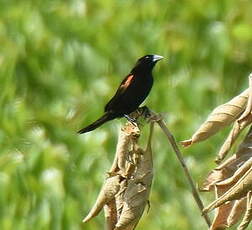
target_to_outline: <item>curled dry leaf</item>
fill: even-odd
[[[246,229],[250,222],[252,218],[252,205],[251,192],[252,191],[248,192],[247,197],[247,204],[246,211],[244,217],[241,222],[238,228],[238,230],[242,230]]]
[[[122,129],[119,134],[114,161],[110,170],[109,173],[110,174],[118,173],[119,172],[124,175],[126,174],[126,169],[128,166],[128,162],[129,164],[128,158],[135,142],[136,142],[140,135],[140,131],[138,127],[139,126],[134,126],[130,123],[128,122]]]
[[[202,187],[199,189],[202,191],[212,191],[218,182],[220,187],[222,183],[228,183],[229,180],[235,180],[234,178],[232,179],[233,175],[236,179],[237,180],[232,182],[234,183],[241,177],[237,177],[237,173],[238,175],[241,169],[246,171],[250,165],[249,161],[250,162],[251,162],[250,157],[252,160],[252,133],[250,129],[244,140],[240,145],[236,153],[226,160],[226,161],[219,165],[209,173],[204,182]],[[244,164],[246,164],[242,167],[240,167]]]
[[[215,169],[211,171],[205,180],[202,186],[198,189],[203,192],[208,192],[214,190],[216,183],[221,181],[233,174],[233,169],[230,167],[225,167],[227,168],[219,169]]]
[[[238,118],[240,114],[244,111],[248,100],[249,90],[250,89],[247,89],[244,91],[239,95],[233,98],[233,99],[226,103],[221,105],[214,109],[207,119],[199,128],[193,135],[191,139],[189,140],[182,141],[181,144],[185,147],[197,142],[203,141],[204,140],[215,134],[224,127],[229,125]]]
[[[215,160],[215,162],[219,164],[225,157],[228,153],[233,145],[235,141],[238,137],[241,131],[245,128],[250,124],[252,120],[252,115],[250,121],[246,120],[248,122],[242,122],[244,123],[240,124],[236,121],[234,124],[234,125],[227,138],[221,147],[219,152]]]
[[[88,221],[99,213],[105,204],[109,203],[115,196],[118,192],[120,188],[120,184],[122,179],[120,175],[115,175],[117,176],[114,176],[107,178],[102,188],[95,204],[89,213],[84,219],[83,222],[87,222]]]
[[[231,209],[233,205],[233,202],[228,202],[230,203],[225,204],[218,208],[217,208],[214,219],[211,225],[210,230],[225,229],[228,227],[227,219],[230,213]],[[216,198],[217,198],[224,194],[228,189],[229,188],[219,188],[215,187],[215,194]]]
[[[248,78],[249,78],[249,96],[246,108],[243,114],[239,117],[238,121],[239,123],[246,119],[247,119],[247,117],[251,115],[252,109],[252,74],[251,72]]]
[[[243,129],[247,127],[252,121],[252,74],[250,74],[249,77],[249,86],[248,101],[246,105],[246,107],[244,111],[241,115],[235,122],[232,129],[229,134],[227,138],[223,144],[219,152],[215,161],[217,162],[215,163],[220,163],[225,157],[230,150],[236,140]]]
[[[141,217],[148,200],[148,198],[150,189],[151,188],[140,182],[137,183],[135,180],[130,180],[125,191],[124,196],[124,200],[122,209],[119,220],[118,221],[116,225],[116,230],[128,228],[130,226],[135,226],[138,222]]]
[[[114,229],[117,222],[117,217],[116,202],[115,198],[111,200],[111,201],[104,205],[104,212],[105,218],[105,222],[107,226],[106,227],[107,230],[112,230]]]
[[[240,145],[236,153],[209,173],[205,181],[201,190],[206,191],[211,191],[215,190],[216,194],[216,200],[203,209],[203,214],[204,214],[216,208],[216,213],[210,229],[212,230],[225,229],[237,223],[245,211],[245,215],[238,229],[241,230],[245,229],[252,218],[252,203],[251,199],[252,185],[252,127],[243,142]],[[183,142],[184,146],[203,140],[213,135],[225,126],[235,121],[234,125],[218,154],[216,161],[218,164],[222,161],[230,150],[242,130],[252,123],[252,74],[250,74],[249,79],[250,87],[241,94],[225,104],[218,107],[212,112],[208,118],[190,140]]]
[[[216,200],[202,211],[207,212],[215,208],[216,208],[216,213],[212,224],[210,229],[213,230],[220,229],[224,229],[236,224],[244,213],[246,209],[246,194],[251,191],[252,187],[252,129],[250,129],[244,140],[240,145],[236,153],[229,158],[210,172],[205,181],[201,190],[206,191],[211,191],[215,190],[216,194]]]
[[[237,223],[240,219],[242,215],[245,211],[246,210],[246,206],[247,198],[245,197],[239,200],[236,200],[233,206],[227,219],[228,228],[229,227],[230,227]]]
[[[243,175],[251,168],[252,164],[252,158],[249,158],[234,174],[233,176],[227,179],[220,182],[218,182],[217,181],[216,186],[221,187],[231,186],[233,185],[240,180]]]
[[[252,188],[252,168],[250,168],[240,179],[236,184],[231,187],[228,191],[205,208],[204,207],[203,213],[206,213],[212,210],[229,201],[236,200],[243,198]]]
[[[200,191],[202,191],[206,192],[214,190],[215,186],[217,185],[219,186],[224,185],[230,183],[230,180],[234,181],[231,183],[234,183],[238,179],[240,179],[235,176],[240,173],[238,172],[240,171],[239,167],[245,163],[248,164],[247,162],[250,157],[252,157],[252,152],[250,152],[250,148],[248,153],[238,157],[238,156],[239,155],[235,154],[225,162],[221,165],[220,165],[211,171],[205,180],[202,187],[201,186]]]
[[[252,114],[250,114],[243,118],[243,119],[241,122],[237,121],[234,123],[233,127],[224,143],[223,144],[219,152],[215,161],[217,162],[215,163],[220,163],[225,157],[230,150],[236,140],[241,132],[243,130],[249,125],[252,123]]]

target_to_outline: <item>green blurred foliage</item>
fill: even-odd
[[[81,229],[94,230],[103,228],[103,215],[85,225],[80,222],[94,202],[103,181],[104,173],[111,166],[117,138],[117,132],[123,119],[110,122],[99,129],[86,135],[77,136],[75,131],[102,115],[104,105],[113,94],[119,83],[133,65],[136,59],[148,53],[160,54],[167,57],[154,68],[155,84],[146,104],[155,111],[164,113],[170,128],[179,141],[188,138],[215,106],[224,102],[248,86],[247,76],[252,69],[252,3],[248,0],[114,0],[7,0],[0,0],[0,128],[0,142],[1,146],[0,163],[0,229],[5,230],[54,229],[77,230]],[[160,130],[156,127],[154,143],[155,178],[150,199],[151,205],[149,213],[144,215],[138,228],[146,230],[154,229],[195,230],[207,228],[195,204],[182,171],[171,149]],[[187,163],[196,181],[200,182],[213,165],[214,156],[228,130],[205,142],[184,150]],[[212,197],[205,197],[205,202],[209,202]]]

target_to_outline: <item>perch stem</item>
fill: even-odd
[[[183,157],[177,145],[174,137],[167,127],[162,119],[156,121],[166,136],[172,147],[184,171],[185,175],[188,180],[190,187],[191,187],[193,196],[201,212],[203,212],[202,211],[204,207],[203,203],[200,198],[199,194],[194,183],[189,171],[186,165]],[[204,212],[203,216],[206,222],[209,227],[211,226],[211,222],[207,214],[205,213]]]

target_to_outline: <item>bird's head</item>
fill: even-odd
[[[152,69],[159,60],[163,59],[163,56],[158,55],[154,55],[153,54],[149,55],[146,55],[138,59],[138,60],[135,67],[141,68],[142,67],[146,69]]]

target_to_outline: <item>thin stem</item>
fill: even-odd
[[[200,198],[199,194],[194,183],[189,171],[186,165],[182,155],[177,145],[174,137],[167,127],[162,119],[156,121],[166,136],[172,147],[184,171],[185,175],[188,180],[190,187],[191,187],[193,196],[201,212],[203,212],[202,211],[204,207],[203,203]],[[211,226],[211,222],[207,214],[203,214],[203,216],[206,222],[209,227]]]

